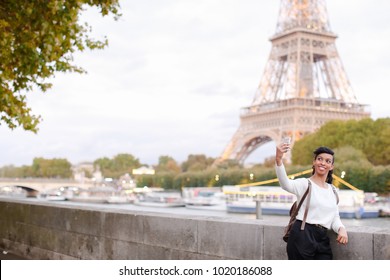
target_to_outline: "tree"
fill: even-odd
[[[131,173],[133,168],[139,168],[141,165],[138,158],[137,160],[133,155],[129,154],[117,154],[112,160],[106,157],[98,159],[94,161],[94,166],[96,169],[98,165],[104,177],[118,178],[123,175],[127,173]]]
[[[72,178],[72,172],[71,165],[69,161],[65,159],[60,159],[53,158],[55,159],[34,158],[33,161],[32,168],[31,166],[33,177],[56,178]]]
[[[79,16],[86,6],[98,8],[102,16],[113,15],[116,20],[119,16],[119,0],[2,0],[0,6],[0,126],[3,122],[11,129],[21,126],[26,130],[37,132],[41,117],[33,114],[26,101],[26,93],[38,89],[45,92],[53,85],[46,80],[54,76],[56,72],[85,72],[82,68],[72,65],[73,53],[87,49],[103,49],[107,44],[107,38],[103,41],[95,40],[88,36],[92,29],[87,23],[82,24],[78,22]]]
[[[229,169],[238,168],[242,168],[243,166],[238,160],[234,159],[226,159],[219,163],[218,163],[216,167],[219,169]]]
[[[354,120],[343,121],[339,120],[331,121],[322,126],[318,131],[304,137],[295,143],[292,152],[292,160],[294,164],[306,164],[311,162],[313,158],[312,152],[319,146],[327,146],[333,149],[349,146],[354,148],[363,152],[369,162],[375,165],[388,165],[390,162],[390,118],[385,118],[374,120],[367,118],[358,121]]]
[[[187,171],[199,171],[204,170],[211,166],[215,160],[216,159],[206,157],[206,156],[202,154],[198,155],[192,155],[192,154],[188,156],[187,161],[183,162],[181,166],[182,170],[182,171],[186,172]]]
[[[161,156],[160,155],[158,164],[155,168],[156,172],[167,172],[178,173],[181,171],[180,167],[177,163],[172,157],[168,156]]]

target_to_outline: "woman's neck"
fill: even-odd
[[[327,188],[326,180],[327,176],[320,176],[316,174],[313,175],[309,178],[319,186],[323,188]]]

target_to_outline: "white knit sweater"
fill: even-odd
[[[329,183],[327,189],[322,188],[312,181],[311,197],[310,204],[306,220],[307,223],[314,224],[319,224],[329,229],[332,228],[334,232],[338,233],[339,228],[344,226],[340,219],[336,196],[333,191],[332,187]],[[280,166],[275,165],[276,173],[280,183],[280,186],[285,190],[296,195],[298,200],[299,201],[307,189],[308,185],[308,179],[304,178],[299,178],[294,180],[290,180],[287,175],[283,164]],[[306,198],[299,211],[297,217],[298,220],[303,220],[303,214],[305,210],[307,198]]]

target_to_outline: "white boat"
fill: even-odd
[[[79,196],[75,196],[69,199],[69,201],[75,202],[90,203],[106,203],[107,201],[107,199],[103,197],[91,196],[85,195],[81,195]]]
[[[122,204],[131,203],[133,202],[126,197],[124,196],[112,195],[114,196],[109,196],[106,201],[107,203],[116,204]]]
[[[27,191],[24,189],[18,186],[0,186],[0,196],[12,197],[16,197],[21,198],[27,197]]]
[[[54,201],[65,201],[66,199],[67,198],[60,193],[53,193],[51,194],[47,194],[44,198],[45,200]]]
[[[225,211],[227,210],[226,203],[226,195],[222,192],[222,188],[218,187],[198,187],[196,188],[183,188],[182,192],[184,201],[186,207],[191,209],[208,210]]]
[[[107,203],[108,196],[109,197],[110,197],[112,193],[116,191],[116,189],[112,187],[100,186],[96,187],[95,187],[87,189],[80,189],[73,193],[68,199],[68,200],[73,202],[92,203]]]
[[[223,191],[226,196],[227,211],[231,213],[256,213],[257,201],[261,202],[260,203],[262,214],[269,215],[289,215],[289,211],[293,202],[296,200],[296,196],[284,190],[280,187],[267,186],[259,187],[247,187],[241,188],[237,186],[224,186]]]
[[[107,197],[107,203],[116,204],[123,204],[134,203],[134,202],[136,198],[134,194],[129,190],[130,191],[125,191],[115,192],[111,194],[111,195]]]
[[[256,213],[256,202],[259,200],[262,214],[269,215],[289,215],[289,211],[293,202],[296,200],[296,196],[284,190],[280,187],[248,187],[240,188],[236,186],[224,186],[223,189],[227,197],[227,211],[233,213]],[[339,190],[339,212],[341,218],[374,218],[379,217],[380,208],[364,204],[364,194],[362,191],[348,190]]]
[[[363,191],[345,190],[339,190],[339,210],[341,218],[375,218],[379,217],[380,209],[376,205],[369,203],[365,202],[365,194]]]
[[[151,191],[140,193],[137,196],[137,197],[134,202],[135,205],[145,206],[152,207],[184,207],[185,205],[180,192],[170,191],[158,190],[160,191],[153,190],[155,191]]]
[[[67,200],[67,194],[69,190],[68,187],[62,187],[58,188],[52,189],[42,192],[39,197],[40,198],[45,200],[54,201],[63,201]]]

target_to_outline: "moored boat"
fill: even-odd
[[[18,186],[13,185],[11,186],[1,186],[0,189],[0,196],[24,198],[24,197],[28,197],[28,195],[27,190]]]
[[[233,213],[257,213],[257,208],[256,201],[259,201],[262,213],[266,215],[289,215],[289,211],[293,202],[296,200],[296,196],[284,190],[280,187],[248,187],[240,188],[236,186],[226,186],[222,188],[227,197],[227,211]],[[380,209],[373,205],[368,205],[364,203],[364,192],[352,190],[339,190],[339,196],[340,200],[339,205],[339,213],[341,218],[355,218],[359,219],[366,218],[375,218],[379,217]]]
[[[145,206],[152,207],[184,207],[185,205],[182,197],[180,192],[175,191],[159,190],[155,190],[151,191],[148,191],[136,194],[138,195],[134,202],[135,205]]]
[[[227,210],[226,203],[226,195],[222,192],[222,188],[218,187],[198,187],[196,188],[183,188],[182,192],[184,201],[186,207],[191,209],[208,210],[225,211]]]
[[[226,196],[227,211],[231,213],[247,213],[256,214],[256,202],[259,201],[261,206],[262,214],[271,215],[288,215],[292,203],[296,200],[296,196],[287,192],[280,187],[267,186],[259,187],[247,187],[241,188],[237,186],[224,186],[223,191]]]
[[[132,191],[130,190],[126,190],[122,191],[114,192],[112,194],[107,197],[107,203],[116,204],[123,204],[134,203],[134,202],[136,198]]]
[[[74,192],[78,192],[80,188],[76,187],[73,187],[63,186],[61,187],[47,190],[40,193],[39,198],[42,199],[52,201],[63,201],[68,200],[68,198],[72,197]]]
[[[112,187],[102,186],[98,186],[93,188],[85,189],[79,189],[72,194],[73,195],[68,198],[68,200],[73,202],[92,203],[107,203],[108,198],[112,193],[116,191],[116,189]]]

